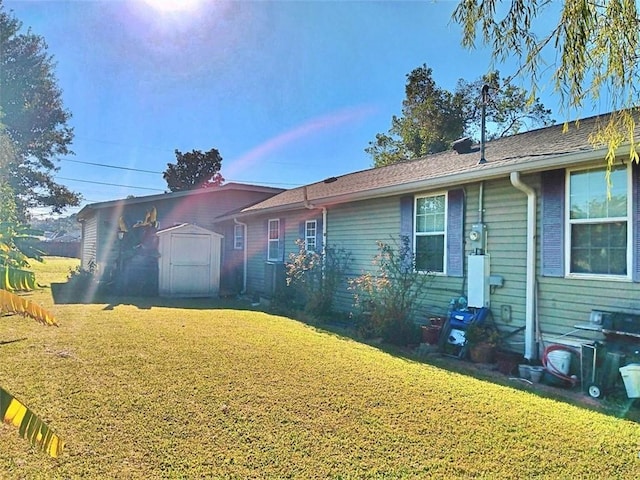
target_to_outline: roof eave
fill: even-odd
[[[562,168],[595,160],[599,158],[604,159],[607,149],[603,148],[595,150],[583,151],[559,156],[555,155],[548,158],[529,163],[492,165],[490,162],[477,168],[460,173],[453,173],[428,179],[359,192],[354,194],[346,194],[323,198],[310,199],[311,204],[317,207],[335,205],[346,201],[363,200],[411,193],[421,190],[446,188],[455,185],[461,185],[481,181],[507,177],[514,171],[526,174],[548,170],[552,168]]]

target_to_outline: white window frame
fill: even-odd
[[[234,224],[234,250],[244,250],[245,246],[245,226],[241,224]]]
[[[304,227],[305,231],[304,232],[305,249],[310,252],[315,252],[317,247],[317,220],[307,220]],[[313,233],[311,236],[309,233],[310,229],[312,229]]]
[[[416,271],[436,275],[447,276],[447,240],[448,218],[448,191],[443,192],[437,192],[433,193],[416,195],[414,198],[413,219],[413,249],[414,255],[417,255],[417,241],[418,237],[427,236],[443,236],[443,272],[435,271],[419,270],[416,264]],[[418,201],[421,199],[435,197],[439,197],[444,196],[444,227],[443,231],[435,232],[418,232],[418,223],[417,219],[418,215]]]
[[[602,280],[616,280],[631,281],[632,277],[633,261],[633,227],[632,218],[633,200],[632,177],[631,163],[629,162],[626,167],[627,212],[626,217],[611,217],[605,218],[599,221],[596,219],[571,219],[571,191],[570,186],[572,173],[587,170],[602,169],[603,181],[606,167],[595,165],[584,167],[567,169],[565,177],[565,243],[564,247],[565,251],[565,277],[570,278],[595,279]],[[626,254],[626,275],[594,273],[571,272],[571,257],[572,253],[571,244],[572,225],[577,224],[593,224],[618,222],[623,221],[627,223]]]
[[[267,238],[267,261],[277,262],[281,260],[279,252],[280,252],[280,219],[268,219]],[[276,256],[271,256],[272,249],[272,245],[275,245]],[[271,235],[272,230],[276,232],[277,236],[272,239]],[[276,229],[272,229],[272,224],[276,225]]]

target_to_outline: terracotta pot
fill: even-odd
[[[430,325],[435,326],[442,327],[444,324],[446,320],[446,318],[444,317],[430,317],[429,319]]]
[[[422,326],[422,338],[423,342],[432,345],[434,345],[438,343],[441,331],[441,327],[432,325]]]
[[[493,363],[495,360],[495,345],[485,343],[481,343],[469,347],[469,355],[472,362],[477,363]]]

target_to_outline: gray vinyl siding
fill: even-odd
[[[537,192],[536,278],[537,282],[537,314],[543,341],[539,348],[552,343],[562,343],[575,345],[604,337],[574,328],[576,324],[587,323],[592,309],[610,311],[640,311],[640,284],[629,281],[611,281],[541,276],[542,220],[541,176],[537,174],[522,177],[523,181]],[[491,255],[491,274],[504,276],[504,287],[495,289],[491,296],[491,308],[499,328],[507,334],[525,325],[526,253],[526,195],[512,187],[509,180],[499,181],[486,183],[484,200],[485,208],[484,219],[488,226],[488,251]],[[477,187],[467,187],[467,218],[477,222]],[[511,306],[512,321],[508,324],[501,321],[500,314],[502,305]],[[511,347],[515,350],[522,350],[523,333],[510,337]]]
[[[630,281],[610,281],[541,276],[542,213],[541,176],[536,174],[522,177],[522,181],[538,192],[537,217],[536,273],[537,283],[537,314],[543,341],[540,349],[551,343],[563,343],[576,345],[599,337],[583,330],[574,329],[576,324],[588,322],[591,309],[637,311],[640,307],[640,286]],[[484,183],[484,220],[488,229],[488,252],[491,256],[490,269],[492,275],[501,275],[504,280],[504,286],[493,290],[491,294],[491,308],[496,325],[506,336],[525,325],[526,280],[526,256],[527,200],[526,195],[513,187],[508,179]],[[471,224],[478,222],[478,197],[479,185],[466,186],[467,206],[467,233]],[[524,331],[508,337],[508,346],[517,351],[523,351]],[[504,304],[511,309],[511,322],[505,322],[500,316]]]
[[[96,260],[97,227],[97,219],[95,214],[82,223],[82,240],[81,263],[81,268],[88,269],[91,262]]]
[[[511,349],[522,350],[524,337],[523,332],[513,334],[525,325],[526,264],[527,202],[526,195],[512,186],[507,178],[500,180],[485,182],[483,200],[483,220],[488,230],[487,252],[490,256],[490,274],[502,276],[504,282],[502,287],[492,289],[490,296],[491,310],[495,324],[507,339]],[[471,225],[480,221],[478,211],[480,184],[475,184],[467,187],[467,223],[466,228],[467,238]],[[511,313],[511,320],[503,318],[501,314],[503,306],[507,306]],[[467,247],[466,254],[470,253]]]
[[[224,224],[216,225],[214,219],[226,213],[262,200],[273,194],[258,191],[234,190],[217,190],[213,188],[206,192],[198,192],[188,195],[173,196],[169,194],[148,199],[144,198],[124,200],[93,210],[92,214],[87,216],[85,223],[93,223],[86,226],[83,238],[83,266],[92,258],[97,262],[99,273],[106,274],[109,268],[114,268],[118,253],[118,221],[121,215],[129,227],[139,221],[143,221],[147,212],[155,206],[160,230],[186,223],[193,224],[224,235]],[[233,279],[224,278],[224,282],[235,284],[237,273],[233,272]]]
[[[490,295],[495,324],[507,335],[525,326],[526,231],[527,226],[526,217],[527,197],[512,186],[508,178],[484,183],[483,210],[482,220],[488,227],[487,253],[491,255],[490,268],[491,274],[503,276],[504,287],[494,289]],[[372,269],[372,259],[378,253],[376,241],[392,242],[400,237],[400,197],[388,197],[333,207],[329,209],[328,218],[329,228],[328,245],[337,246],[351,252],[352,263],[347,278],[353,278]],[[479,222],[479,183],[465,186],[465,243],[464,278],[436,275],[422,296],[422,309],[415,320],[419,322],[429,315],[438,315],[446,312],[451,299],[467,294],[467,265],[466,256],[471,253],[471,246],[467,240],[471,225]],[[344,285],[336,295],[336,309],[352,311],[353,296]],[[523,332],[508,337],[514,349],[520,349],[523,339]],[[502,319],[500,313],[503,305],[509,306],[511,318],[508,322]],[[428,194],[437,192],[419,191],[415,195]]]
[[[256,293],[264,292],[264,284],[265,264],[267,256],[267,251],[266,247],[267,243],[266,230],[264,224],[265,220],[259,217],[247,220],[247,233],[246,237],[247,259],[247,292],[251,294]]]
[[[542,276],[540,264],[541,238],[542,233],[539,221],[538,228],[538,292],[539,306],[538,311],[542,336],[544,344],[559,343],[578,345],[586,340],[605,339],[601,334],[594,334],[575,328],[576,324],[588,323],[591,310],[618,311],[636,312],[640,311],[640,284],[629,280],[615,280],[591,279]],[[538,218],[540,218],[542,205],[542,199],[538,198]]]
[[[291,255],[299,251],[296,241],[300,238],[300,222],[314,219],[320,221],[322,217],[322,209],[307,209],[295,211],[276,213],[265,216],[257,216],[247,220],[247,235],[246,239],[248,251],[247,260],[247,293],[267,294],[265,280],[266,264],[275,262],[267,262],[267,221],[279,219],[281,224],[281,230],[284,234],[283,240],[284,244],[283,262],[287,263]]]
[[[372,271],[372,260],[378,252],[377,242],[380,241],[392,244],[399,241],[401,230],[400,205],[400,197],[385,198],[351,203],[330,208],[328,214],[329,227],[327,244],[344,250],[351,253],[350,268],[346,275],[347,279],[354,278],[367,271]],[[417,322],[429,315],[445,314],[450,299],[461,295],[463,279],[454,277],[434,276],[430,285],[422,297],[423,308],[418,314]],[[348,312],[353,310],[353,294],[347,288],[346,280],[337,293],[335,309]]]
[[[377,241],[389,242],[393,239],[398,240],[400,233],[400,217],[399,196],[391,199],[378,199],[356,202],[328,208],[328,227],[327,246],[331,248],[342,249],[350,255],[349,269],[345,273],[345,281],[339,287],[335,298],[334,309],[345,312],[351,311],[353,307],[353,297],[351,292],[347,290],[347,279],[354,278],[366,271],[371,271],[373,258],[377,252]]]

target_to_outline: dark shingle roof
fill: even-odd
[[[509,169],[529,171],[552,168],[553,163],[564,157],[574,157],[579,154],[605,157],[598,148],[597,152],[588,140],[597,123],[603,121],[603,117],[594,117],[567,125],[567,131],[563,133],[564,126],[560,124],[486,142],[485,155],[486,163],[480,164],[480,148],[476,145],[468,154],[448,151],[430,155],[421,159],[379,168],[372,168],[285,191],[259,203],[242,210],[242,215],[268,211],[301,208],[305,203],[317,206],[336,204],[351,200],[368,198],[413,191],[417,188],[440,187],[508,175]]]
[[[214,194],[218,192],[223,192],[231,190],[248,191],[278,194],[284,190],[279,188],[233,182],[230,182],[217,187],[203,188],[150,195],[92,203],[84,206],[78,213],[78,218],[81,219],[87,216],[91,211],[103,208],[108,208],[119,205],[131,205],[139,203],[146,203],[173,198],[202,195]]]

